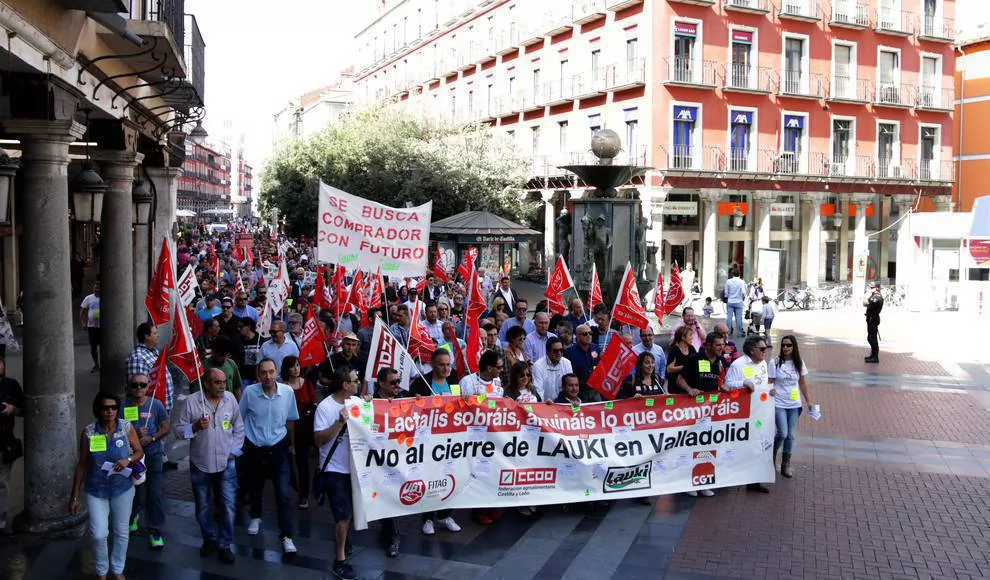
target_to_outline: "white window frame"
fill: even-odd
[[[924,85],[924,60],[928,58],[936,60],[934,85],[933,90],[934,94],[932,104],[938,107],[944,107],[949,105],[941,102],[941,97],[943,82],[943,55],[929,52],[921,52],[919,63],[919,93]]]
[[[903,136],[901,130],[901,123],[899,120],[887,119],[881,119],[879,118],[875,120],[875,136],[874,161],[877,167],[880,168],[880,159],[879,155],[880,149],[879,143],[880,125],[894,125],[896,128],[896,137],[894,141],[894,152],[892,166],[902,167],[902,154],[901,139]],[[889,178],[888,175],[883,178]]]
[[[828,155],[829,168],[833,162],[833,157],[835,138],[835,132],[834,121],[851,121],[849,158],[844,172],[837,174],[840,175],[851,176],[856,175],[856,171],[857,149],[856,145],[857,141],[857,120],[855,116],[841,115],[830,115],[829,119],[830,131]],[[852,169],[848,166],[851,161]],[[835,175],[830,169],[830,174]]]
[[[806,34],[802,34],[790,32],[784,32],[781,36],[781,63],[780,70],[786,77],[786,41],[789,39],[800,39],[804,42],[801,61],[801,94],[809,94],[810,90],[810,79],[811,75],[810,58],[810,36]]]
[[[932,161],[931,176],[937,179],[941,179],[940,173],[941,167],[942,148],[943,128],[941,124],[927,123],[918,123],[918,135],[916,160],[920,179],[922,152],[922,138],[923,130],[927,128],[935,129],[937,138],[933,149],[934,157]]]
[[[753,40],[751,45],[749,79],[753,86],[748,88],[760,88],[758,75],[759,67],[759,33],[758,29],[754,27],[733,24],[729,26],[728,34],[727,53],[726,62],[730,64],[728,74],[732,75],[733,59],[734,52],[733,47],[732,34],[734,30],[746,31],[752,33]]]
[[[883,45],[877,45],[876,62],[876,76],[878,86],[880,81],[880,55],[884,52],[891,52],[897,54],[897,62],[898,66],[895,70],[894,78],[894,82],[899,91],[902,84],[902,71],[903,67],[902,52],[900,48]]]
[[[675,58],[675,22],[681,22],[695,24],[697,32],[695,36],[695,43],[692,53],[692,70],[697,71],[700,78],[696,79],[692,78],[693,82],[702,82],[704,74],[702,67],[703,62],[702,55],[704,48],[704,35],[703,28],[704,22],[700,19],[677,16],[672,18],[669,22],[669,30],[668,32],[670,41],[669,58],[671,63]],[[667,74],[671,74],[668,69]]]
[[[801,156],[798,160],[799,171],[805,175],[808,170],[808,164],[810,156],[809,146],[810,142],[809,133],[810,135],[810,115],[808,112],[783,110],[780,114],[780,126],[782,129],[780,133],[780,139],[778,149],[778,154],[784,153],[784,141],[785,137],[784,120],[786,116],[799,116],[804,118],[804,126],[801,139]]]
[[[835,57],[836,53],[835,46],[842,46],[850,48],[851,62],[849,63],[850,73],[850,77],[849,81],[852,93],[852,97],[844,96],[840,98],[847,98],[858,99],[858,45],[855,41],[839,40],[832,40],[832,56],[830,64],[831,68],[831,78],[835,80],[836,70],[836,61]],[[834,89],[835,84],[833,81],[832,85],[831,96],[836,97]]]
[[[732,124],[732,113],[736,111],[752,113],[751,136],[750,148],[747,159],[747,166],[751,172],[756,170],[757,154],[759,142],[758,119],[758,108],[732,105],[730,104],[727,109],[726,150],[726,156],[731,160]]]
[[[703,112],[703,103],[699,102],[677,101],[671,100],[668,106],[668,132],[667,147],[673,150],[674,120],[674,107],[679,106],[692,107],[697,108],[698,112],[695,121],[691,141],[694,148],[692,152],[691,169],[696,169],[700,167],[701,163],[701,153],[703,149],[703,142],[702,142],[704,131],[702,130]]]

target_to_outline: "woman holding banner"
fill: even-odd
[[[693,345],[693,331],[691,327],[685,326],[681,326],[674,332],[674,340],[667,354],[667,379],[669,385],[678,385],[677,378],[684,369],[686,364],[694,358],[697,354],[695,347]]]
[[[618,398],[622,399],[664,395],[668,393],[663,381],[655,371],[655,358],[650,351],[645,351],[639,354],[633,374],[625,380],[618,394]],[[638,501],[645,505],[651,505],[650,497],[641,497]],[[681,327],[688,330],[687,327]]]

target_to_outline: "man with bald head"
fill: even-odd
[[[190,395],[179,412],[174,426],[177,438],[190,440],[189,454],[190,474],[195,503],[196,517],[201,529],[203,543],[199,554],[207,557],[219,548],[218,558],[224,563],[233,564],[235,557],[231,548],[236,507],[237,476],[234,458],[240,455],[244,440],[244,426],[237,401],[233,394],[226,391],[227,377],[220,368],[211,368],[206,373],[201,390]],[[222,505],[222,512],[219,516],[219,538],[213,512],[215,503]],[[219,503],[213,495],[215,486],[220,491]]]
[[[545,312],[539,312],[535,314],[533,322],[536,329],[527,334],[523,347],[528,361],[537,361],[545,355],[546,349],[546,344],[548,339],[557,335],[549,331],[549,315]]]

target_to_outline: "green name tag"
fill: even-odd
[[[580,411],[580,406],[578,405],[572,405],[571,410],[576,413]]]
[[[488,408],[491,409],[496,409],[496,401],[493,399],[488,399]]]
[[[125,421],[139,421],[139,408],[136,406],[129,406],[124,408],[123,417]]]
[[[223,430],[229,430],[231,425],[229,420],[223,420],[222,422],[222,426]]]
[[[106,435],[94,435],[89,438],[89,448],[90,452],[103,452],[107,450],[107,440]]]
[[[525,406],[524,404],[524,409],[528,412],[532,412],[533,409],[532,406],[533,405],[527,404]]]

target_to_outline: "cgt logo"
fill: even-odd
[[[707,462],[696,464],[692,471],[692,486],[700,486],[713,485],[716,483],[715,470],[714,464]]]
[[[499,485],[503,487],[514,486],[537,485],[554,484],[556,481],[556,468],[528,468],[524,469],[504,469],[500,471]]]
[[[426,483],[422,480],[412,480],[404,483],[399,490],[399,500],[403,505],[410,506],[419,502],[425,494],[427,488]]]
[[[637,465],[628,467],[610,467],[607,472],[603,484],[603,493],[613,493],[643,489],[649,489],[651,486],[651,478],[652,462],[648,462]]]

